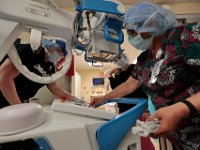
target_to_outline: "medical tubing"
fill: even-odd
[[[90,45],[91,41],[91,36],[90,34],[90,39],[88,43],[81,43],[78,39],[77,37],[78,33],[78,28],[79,22],[78,21],[80,17],[80,14],[82,14],[78,11],[76,11],[75,18],[72,23],[72,34],[74,38],[74,39],[78,45],[80,45],[84,47],[86,47]]]
[[[102,14],[99,20],[97,25],[93,28],[90,30],[94,30],[101,26],[106,17],[106,13],[102,13]]]

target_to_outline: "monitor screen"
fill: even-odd
[[[93,86],[100,85],[104,85],[104,78],[93,78]]]

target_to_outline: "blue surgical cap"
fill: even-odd
[[[179,23],[177,22],[176,17],[172,12],[158,5],[151,3],[138,3],[134,5],[125,13],[124,18],[124,24],[125,28],[129,30],[133,30],[140,33],[143,32],[148,32],[152,34],[153,36],[160,35],[164,33],[168,30],[174,27],[178,26]]]
[[[58,39],[53,39],[49,40],[47,39],[43,39],[42,42],[43,47],[47,49],[48,50],[52,50],[50,49],[55,48],[62,51],[64,54],[65,55],[67,55],[67,49],[66,51],[67,46],[66,42],[64,40]]]

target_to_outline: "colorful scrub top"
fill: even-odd
[[[200,23],[194,23],[192,24],[182,25],[174,29],[169,30],[165,35],[164,39],[162,42],[162,50],[164,54],[160,59],[156,61],[152,59],[151,51],[147,50],[140,54],[140,56],[138,57],[136,66],[132,74],[132,77],[139,80],[143,89],[147,94],[151,96],[151,99],[156,109],[167,106],[171,105],[180,101],[182,101],[200,91]],[[178,128],[173,134],[168,136],[169,140],[177,146],[177,148],[187,150],[200,150],[200,114],[192,117],[188,118],[182,122]],[[155,65],[158,61],[162,61],[162,65],[159,69],[156,82],[152,84],[149,82],[153,70]]]

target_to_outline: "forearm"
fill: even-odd
[[[15,79],[19,74],[19,72],[15,67],[10,60],[11,59],[6,59],[4,63],[0,66],[0,88],[2,93],[6,99],[11,105],[13,104],[17,104],[21,103],[20,99],[17,93],[16,88],[14,81],[14,77]]]
[[[186,99],[188,101],[194,106],[197,111],[197,113],[200,113],[200,99],[199,101],[200,97],[200,90],[199,92],[192,96]],[[187,108],[187,112],[189,112],[188,115],[190,112],[190,111],[188,107]]]
[[[200,99],[199,101],[200,97],[200,90],[199,92],[192,96],[188,98],[187,97],[187,102],[188,100],[191,104],[192,102],[192,104],[196,109],[199,114],[200,112]]]
[[[59,88],[57,89],[56,90],[52,92],[55,96],[60,97],[69,97],[70,95],[68,92],[63,89]]]
[[[65,90],[59,87],[56,83],[52,83],[52,84],[47,85],[47,87],[52,93],[53,94],[58,97],[61,98],[62,97],[66,97],[68,100],[71,96],[72,95]]]
[[[107,94],[103,97],[104,101],[114,98],[119,98],[127,95],[135,91],[139,86],[140,85],[138,80],[136,80],[131,77],[127,80],[127,81],[122,84],[121,84],[112,91],[111,92]]]
[[[198,113],[200,113],[200,99],[199,101],[200,96],[200,92],[199,92],[194,95],[186,99],[188,101],[195,107]],[[182,119],[189,117],[190,113],[190,110],[188,106],[183,103],[176,103],[175,106],[176,104],[176,108],[180,110],[180,114],[182,114],[181,118],[184,118]]]
[[[15,85],[13,81],[14,80],[5,80],[4,78],[4,81],[0,81],[0,88],[3,95],[10,105],[19,104],[21,103],[20,99],[17,93]]]

